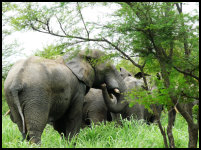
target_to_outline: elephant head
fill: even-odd
[[[124,79],[129,76],[132,76],[132,74],[125,69],[121,67],[120,70],[120,74],[122,77]]]
[[[156,119],[156,117],[146,109],[145,109],[143,105],[136,103],[133,107],[129,107],[128,105],[129,103],[128,101],[124,101],[124,103],[121,103],[123,99],[118,100],[118,103],[115,104],[111,102],[107,89],[105,84],[102,84],[102,91],[104,99],[105,102],[108,108],[108,110],[114,113],[119,113],[121,114],[123,119],[125,118],[129,119],[131,115],[135,115],[133,116],[137,119],[143,119],[147,121],[147,123],[152,122]],[[123,68],[121,68],[120,71],[126,85],[127,90],[126,90],[125,94],[126,96],[126,92],[131,90],[134,89],[142,88],[144,83],[142,79],[138,79],[132,76],[131,75],[128,71]],[[160,115],[162,110],[162,106],[161,105],[156,108],[159,113],[159,117]],[[141,73],[137,73],[138,75]],[[148,75],[147,73],[146,75]],[[152,109],[152,106],[151,107]]]
[[[108,91],[112,93],[117,93],[124,92],[126,88],[125,84],[119,73],[113,64],[106,60],[105,62],[105,53],[99,50],[83,50],[85,51],[80,51],[76,57],[69,61],[64,57],[65,64],[69,67],[76,77],[85,84],[88,88],[89,89],[92,87],[101,89],[101,84],[106,83],[107,85]]]

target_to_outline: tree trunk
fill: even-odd
[[[170,148],[175,148],[174,139],[172,131],[172,127],[174,123],[175,119],[176,113],[175,109],[172,106],[172,108],[168,113],[168,120],[167,135],[168,135],[169,143]],[[168,75],[166,63],[162,60],[159,59],[159,62],[160,64],[162,77],[164,81],[165,88],[169,88],[170,84],[169,77]],[[175,101],[175,99],[172,99],[173,96],[171,92],[169,92],[170,98],[171,96],[172,101]],[[174,105],[174,102],[173,103]]]
[[[188,147],[191,148],[197,148],[198,136],[198,127],[195,123],[193,126],[188,125],[189,139]]]
[[[192,109],[190,112],[189,110],[190,114],[185,110],[187,109],[184,109],[180,103],[177,103],[177,98],[170,90],[169,95],[174,105],[177,105],[177,108],[181,114],[187,122],[188,124],[189,140],[189,145],[188,143],[189,148],[196,148],[197,146],[198,134],[198,130],[199,126],[193,122],[192,113],[191,114]],[[164,80],[164,84],[167,89],[170,85],[169,78],[167,72],[166,66],[164,62],[162,60],[158,62],[160,62],[162,76]],[[168,135],[169,138],[173,138],[171,127],[168,132],[169,132]],[[171,142],[174,142],[174,139],[169,139],[170,145],[172,146],[175,145]],[[187,108],[189,108],[188,106]]]
[[[168,114],[168,122],[167,133],[169,141],[169,147],[171,148],[175,148],[174,139],[172,132],[172,128],[174,125],[176,114],[176,112],[173,106],[169,111]]]
[[[167,140],[166,136],[165,129],[163,130],[160,120],[160,117],[158,112],[157,111],[156,106],[157,105],[153,104],[153,108],[154,114],[155,114],[157,119],[157,123],[163,137],[164,142],[165,146],[165,148],[168,148]]]

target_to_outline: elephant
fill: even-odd
[[[108,92],[113,94],[118,93],[118,99],[124,99],[124,95],[119,94],[125,92],[126,88],[125,84],[116,68],[114,66],[109,60],[104,60],[106,55],[103,51],[97,50],[90,50],[88,49],[80,51],[73,59],[69,59],[68,55],[61,56],[56,60],[47,59],[37,56],[32,56],[24,60],[20,60],[13,65],[8,74],[4,84],[4,89],[7,103],[11,112],[10,117],[13,122],[17,124],[19,130],[22,134],[23,140],[26,139],[33,143],[41,143],[41,135],[47,123],[52,122],[53,128],[61,134],[62,132],[66,138],[69,137],[70,139],[79,132],[82,120],[82,112],[84,100],[84,96],[86,95],[90,88],[96,88],[101,89],[101,84],[106,83]]]
[[[126,118],[129,120],[132,115],[135,119],[144,119],[149,124],[154,122],[155,120],[156,122],[156,116],[148,111],[149,110],[145,109],[143,105],[136,103],[133,107],[129,107],[129,103],[130,102],[126,101],[124,103],[122,99],[117,99],[117,103],[116,104],[111,102],[107,89],[107,84],[102,84],[102,92],[105,103],[109,111],[115,113],[119,113],[121,114],[123,119]],[[139,88],[143,88],[143,80],[138,78],[138,79],[133,77],[128,71],[123,68],[120,68],[121,74],[122,77],[127,87],[127,91],[123,94],[121,95],[125,95],[125,93],[130,91],[130,90]],[[163,107],[162,105],[155,105],[156,107],[156,109],[160,117]],[[151,105],[151,109],[153,109],[153,107],[155,106]],[[138,75],[141,73],[137,73]],[[155,87],[151,88],[154,89]],[[146,75],[148,75],[147,73]]]
[[[84,99],[83,110],[83,119],[82,128],[87,127],[85,126],[90,126],[93,121],[94,124],[98,124],[99,122],[103,122],[115,120],[115,115],[109,112],[107,108],[103,99],[102,91],[99,89],[91,88],[87,94]],[[116,103],[116,98],[112,98],[114,99],[110,99],[115,103]]]
[[[102,91],[98,89],[91,88],[87,95],[85,97],[83,109],[83,127],[90,125],[92,121],[96,124],[99,122],[113,121],[116,120],[119,124],[120,114],[118,113],[113,113],[109,111],[105,103],[103,98]],[[155,116],[146,109],[145,110],[144,106],[137,103],[133,107],[129,107],[123,111],[122,110],[123,118],[129,119],[131,115],[134,115],[135,119],[144,119],[149,124],[155,121]],[[140,88],[143,84],[143,80],[141,79],[136,79],[136,78],[132,76],[132,74],[125,69],[124,68],[120,68],[120,74],[124,81],[126,85],[128,90],[134,88]],[[117,102],[116,98],[114,96],[112,99],[110,95],[112,102],[112,103],[116,104]],[[161,107],[157,106],[157,111],[158,109],[160,113],[161,111],[160,112]]]

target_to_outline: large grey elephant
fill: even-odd
[[[102,93],[102,91],[98,89],[91,88],[87,95],[85,97],[83,111],[83,127],[87,126],[85,125],[90,125],[92,121],[96,124],[99,122],[106,121],[112,121],[120,119],[119,117],[119,113],[114,113],[110,112],[105,104]],[[148,124],[154,122],[156,118],[156,117],[146,109],[145,109],[143,105],[137,103],[132,107],[128,107],[123,111],[121,113],[123,118],[127,118],[129,119],[131,115],[137,119],[142,119],[146,120]],[[132,74],[125,69],[124,68],[120,68],[120,74],[122,78],[123,78],[127,88],[127,90],[130,90],[134,88],[141,88],[143,85],[143,80],[141,79],[136,79],[136,78],[132,76]],[[117,102],[116,98],[114,96],[112,99],[110,95],[112,102],[112,103],[116,104]],[[161,114],[161,107],[157,105],[157,109]]]
[[[4,87],[6,99],[11,112],[10,116],[12,121],[17,124],[20,131],[22,133],[23,139],[27,136],[27,140],[29,140],[33,143],[40,143],[41,139],[41,135],[47,123],[52,121],[54,129],[60,133],[64,133],[65,137],[72,136],[79,132],[82,120],[82,113],[84,97],[85,95],[91,87],[97,88],[101,88],[101,84],[106,83],[109,93],[123,93],[126,89],[125,84],[116,68],[108,61],[96,61],[105,57],[105,54],[98,50],[87,50],[78,52],[78,55],[71,60],[67,61],[68,59],[64,56],[58,61],[43,58],[35,56],[30,57],[24,60],[20,60],[12,66],[5,81]],[[124,95],[118,95],[118,99],[124,99]]]
[[[123,103],[123,99],[117,99],[117,103],[112,103],[109,96],[106,86],[107,86],[107,84],[103,84],[102,87],[102,91],[105,103],[109,111],[115,113],[119,113],[121,114],[123,119],[125,118],[130,119],[131,115],[132,116],[136,119],[142,119],[146,120],[148,124],[151,123],[152,123],[156,120],[156,116],[148,111],[149,110],[145,109],[143,105],[136,103],[133,107],[129,107],[129,103],[128,101],[124,101]],[[124,78],[125,84],[126,82],[127,89],[125,92],[125,93],[131,91],[132,89],[143,88],[143,80],[141,79],[137,79],[131,76],[131,74],[127,71],[124,69],[122,68],[120,69],[122,78]],[[162,105],[156,105],[156,109],[160,118],[161,113],[163,109]],[[115,93],[116,97],[120,96],[121,95],[117,93]],[[151,109],[153,109],[153,105],[152,104]],[[153,89],[156,87],[152,87]],[[122,95],[124,95],[125,94],[120,94]]]

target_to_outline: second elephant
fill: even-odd
[[[132,107],[129,107],[129,102],[127,101],[126,100],[123,104],[122,102],[124,101],[118,99],[116,104],[112,103],[109,96],[106,86],[106,84],[103,84],[102,87],[102,91],[104,99],[104,100],[109,111],[113,112],[114,113],[119,113],[121,114],[123,119],[125,118],[130,119],[130,116],[134,115],[133,116],[134,118],[141,119],[141,118],[147,121],[148,124],[153,122],[156,120],[156,116],[148,111],[148,110],[144,108],[144,106],[137,103]],[[123,79],[126,84],[127,88],[127,92],[133,89],[140,88],[144,87],[143,86],[143,81],[135,78],[129,75],[130,76],[121,76],[126,78]],[[155,105],[155,106],[160,118],[160,116],[164,106],[161,105]],[[125,74],[125,68],[123,72],[122,69],[121,69],[121,73]],[[152,110],[154,105],[151,105],[151,108]],[[135,108],[137,104],[138,108],[138,109]],[[154,86],[153,88],[155,88]]]
[[[91,88],[85,97],[83,107],[83,120],[82,127],[90,126],[92,122],[95,124],[97,124],[101,122],[111,121],[115,119],[114,118],[113,114],[109,112],[107,108],[103,99],[102,91],[99,89]],[[115,99],[111,99],[115,101],[117,100]]]
[[[110,121],[119,119],[119,114],[121,114],[122,118],[126,118],[129,119],[131,115],[136,119],[142,119],[146,120],[148,124],[154,122],[155,118],[155,115],[151,114],[148,110],[144,108],[144,106],[137,103],[132,107],[130,107],[126,106],[126,109],[124,109],[118,113],[114,113],[110,112],[104,102],[102,91],[98,89],[95,89],[91,88],[87,95],[85,97],[83,111],[83,127],[87,126],[85,125],[90,125],[92,121],[96,124],[99,122],[106,121]],[[143,81],[139,79],[134,78],[128,71],[122,68],[120,70],[121,77],[125,80],[124,81],[127,87],[127,89],[137,88],[141,88],[142,84],[143,86]],[[114,96],[111,102],[111,103],[116,104],[117,102],[116,98]],[[159,113],[160,114],[162,110],[162,106],[157,106],[157,109]]]

